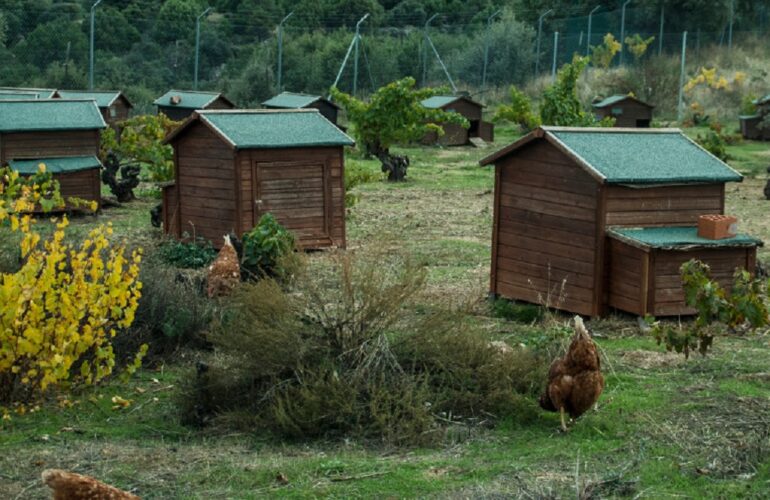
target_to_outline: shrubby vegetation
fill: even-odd
[[[294,235],[278,222],[270,212],[261,216],[256,226],[243,236],[243,254],[241,258],[241,271],[246,279],[260,279],[268,277],[282,279],[290,277],[299,267],[299,259],[295,254],[296,241]]]
[[[287,290],[269,278],[242,287],[233,298],[221,320],[208,337],[217,351],[210,364],[198,365],[197,376],[188,389],[183,402],[183,419],[190,424],[235,426],[287,437],[309,437],[355,435],[398,445],[427,444],[441,439],[445,423],[495,419],[511,415],[528,416],[548,365],[535,349],[490,344],[487,334],[475,327],[469,316],[448,306],[415,314],[407,308],[425,286],[425,271],[411,262],[401,263],[383,255],[360,256],[336,255],[330,267],[313,268],[312,274],[300,275]]]

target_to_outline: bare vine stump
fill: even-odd
[[[150,210],[151,225],[156,228],[160,228],[162,223],[163,217],[163,207],[162,202]]]
[[[764,189],[764,195],[766,199],[770,200],[770,180],[769,178]]]
[[[395,182],[404,181],[407,174],[407,169],[410,163],[409,158],[406,156],[392,155],[388,153],[382,153],[377,156],[382,165],[382,172],[387,172],[388,176],[388,181]]]
[[[132,190],[140,184],[139,175],[141,171],[141,167],[137,164],[129,164],[121,165],[117,155],[110,151],[107,156],[101,176],[103,182],[109,186],[111,191],[120,203],[130,202],[136,198]],[[120,173],[120,179],[118,179],[118,173]]]

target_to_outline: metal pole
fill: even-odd
[[[457,92],[457,88],[450,75],[437,50],[433,44],[431,39],[427,36],[427,40],[434,53],[442,68],[455,94]]]
[[[633,0],[627,0],[622,4],[621,20],[620,51],[619,65],[623,65],[624,56],[625,32],[625,18],[626,6]]]
[[[592,26],[592,15],[602,6],[595,6],[590,12],[588,17],[587,38],[586,51],[586,55],[589,55],[590,48],[591,44]]]
[[[357,92],[358,66],[359,57],[360,35],[360,24],[371,14],[367,13],[357,22],[355,30],[355,44],[354,67],[353,90],[352,96],[355,96]]]
[[[729,30],[728,37],[728,49],[732,49],[732,38],[734,18],[735,8],[735,0],[732,0],[730,6]]]
[[[559,33],[557,30],[554,34],[554,47],[553,51],[552,72],[552,83],[555,82],[556,77],[557,55],[558,43]]]
[[[104,0],[97,0],[92,6],[90,12],[90,39],[89,62],[89,90],[93,90],[94,84],[94,43],[95,21],[95,8]]]
[[[502,10],[498,10],[488,17],[487,22],[487,31],[485,39],[484,51],[484,55],[482,75],[482,90],[486,90],[487,69],[488,65],[488,58],[490,37],[491,25],[493,19],[502,12]]]
[[[343,61],[334,82],[332,87],[336,87],[341,77],[343,71],[345,67],[353,48],[355,43],[356,43],[356,39],[354,38],[349,46]],[[329,94],[328,98],[331,99],[331,94]]]
[[[553,12],[553,9],[550,9],[545,12],[539,16],[538,23],[538,30],[536,46],[536,57],[535,76],[539,76],[540,51],[540,46],[543,20],[546,15]]]
[[[681,61],[680,78],[678,101],[678,111],[677,115],[678,117],[678,121],[681,122],[683,113],[683,91],[685,76],[686,49],[687,39],[687,31],[684,31],[682,37]]]
[[[282,90],[282,59],[283,37],[283,26],[286,21],[292,16],[294,12],[292,11],[282,19],[278,26],[278,51],[277,74],[277,89],[280,93]]]
[[[659,57],[662,53],[663,43],[664,31],[665,13],[665,9],[663,5],[661,5],[660,20],[659,42],[658,53]]]
[[[209,7],[196,18],[195,52],[194,75],[194,84],[193,89],[197,91],[198,85],[198,77],[199,59],[200,37],[200,24],[201,18],[205,16],[213,7]]]
[[[422,82],[423,88],[427,83],[427,76],[428,54],[429,41],[428,32],[429,26],[433,19],[434,19],[440,14],[436,13],[427,20],[424,25],[424,38],[423,65],[423,69]]]

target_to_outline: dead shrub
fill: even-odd
[[[392,257],[353,258],[349,255],[337,255],[329,266],[320,263],[309,273],[298,276],[288,291],[270,279],[243,285],[232,297],[232,302],[208,337],[216,348],[207,365],[200,365],[182,399],[183,421],[200,426],[211,423],[240,426],[290,438],[328,437],[348,435],[379,440],[390,445],[426,445],[442,438],[442,423],[459,421],[453,416],[490,418],[524,413],[531,408],[547,367],[538,356],[522,348],[499,349],[459,311],[436,310],[418,315],[408,307],[425,285],[425,272],[420,266]]]

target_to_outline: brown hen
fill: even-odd
[[[228,295],[240,281],[240,266],[237,252],[231,242],[229,235],[224,235],[224,244],[215,260],[208,268],[208,284],[207,291],[209,297]]]
[[[545,392],[540,398],[539,404],[543,409],[560,413],[562,430],[566,431],[565,411],[573,418],[577,418],[594,405],[602,392],[604,387],[604,379],[601,371],[599,354],[595,345],[580,316],[575,316],[575,333],[567,352],[562,358],[555,359],[551,365],[548,376],[548,381]]]
[[[54,500],[139,500],[138,496],[129,493],[103,483],[93,478],[78,474],[55,469],[47,469],[42,474],[42,479],[52,490]]]

